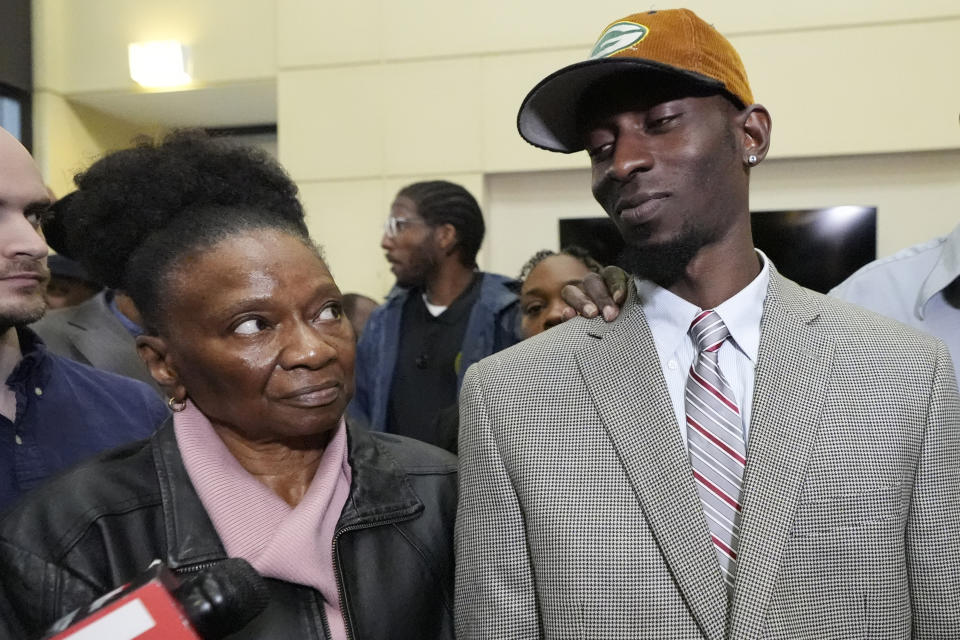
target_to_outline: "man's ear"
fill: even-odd
[[[759,104],[748,105],[739,115],[745,165],[754,166],[764,159],[769,150],[772,122],[771,117],[766,108]]]
[[[178,374],[170,359],[170,354],[164,339],[158,336],[141,335],[136,338],[137,353],[147,366],[152,376],[159,386],[172,398],[179,402],[186,400],[186,391],[181,382]]]
[[[433,228],[438,245],[447,255],[451,254],[458,245],[458,236],[456,228],[451,223],[446,223]]]

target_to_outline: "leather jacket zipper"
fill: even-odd
[[[330,629],[328,618],[325,612],[323,598],[319,594],[315,594],[315,599],[320,609],[320,617],[322,630],[325,639],[332,640],[332,633]]]
[[[412,519],[413,515],[403,515],[405,516],[345,526],[336,531],[333,540],[333,559],[340,610],[343,616],[348,640],[353,640],[356,636],[353,626],[353,622],[347,613],[346,598],[343,581],[340,554],[338,544],[339,539],[344,533],[396,523]]]
[[[200,563],[176,568],[171,571],[176,575],[180,575],[197,573],[221,563],[223,561],[211,561],[209,562]]]

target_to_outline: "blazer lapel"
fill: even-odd
[[[706,524],[652,337],[643,313],[632,292],[618,321],[612,325],[593,324],[590,328],[591,335],[599,339],[587,345],[577,355],[580,370],[651,529],[686,601],[704,636],[712,640],[722,639],[726,626],[728,604],[715,554],[709,542]]]
[[[743,515],[740,534],[737,583],[731,617],[730,638],[754,638],[759,636],[791,528],[804,481],[808,461],[816,439],[824,397],[828,385],[833,362],[834,344],[812,326],[819,313],[817,297],[772,271],[761,324],[761,337],[755,381],[743,494]]]

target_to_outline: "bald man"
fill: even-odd
[[[0,483],[0,513],[21,495],[51,475],[102,450],[150,435],[168,413],[163,403],[148,385],[82,365],[49,353],[40,339],[26,326],[42,317],[46,309],[44,290],[50,275],[46,263],[48,250],[39,228],[51,202],[40,173],[26,149],[8,132],[0,128],[0,382]]]

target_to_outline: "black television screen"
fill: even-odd
[[[617,264],[619,255],[625,245],[616,227],[610,219],[606,217],[583,218],[563,219],[559,220],[559,235],[561,248],[571,245],[577,245],[588,251],[590,255],[603,265]]]
[[[755,245],[769,257],[783,275],[808,288],[825,293],[845,279],[860,267],[876,258],[876,207],[838,206],[818,209],[767,211],[752,212],[752,226]],[[559,220],[560,247],[575,244],[584,247],[602,264],[616,264],[623,242],[613,223],[607,218],[592,217]]]

